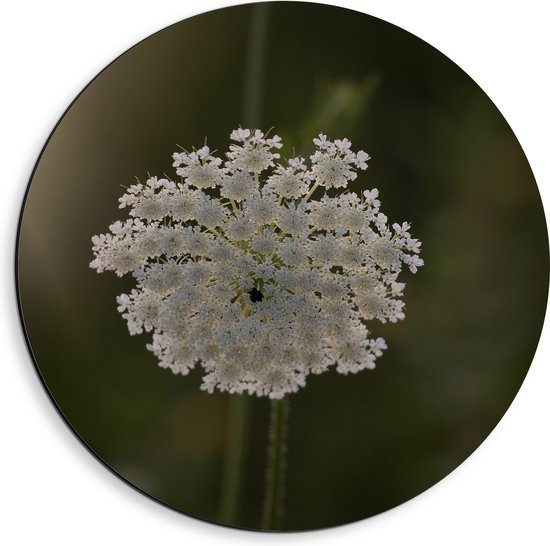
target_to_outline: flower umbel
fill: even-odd
[[[345,374],[375,368],[375,361],[387,347],[384,339],[369,337],[366,321],[396,322],[404,318],[403,283],[397,280],[404,264],[414,273],[422,264],[419,241],[411,237],[408,223],[390,225],[381,211],[376,188],[358,195],[348,187],[370,158],[364,151],[352,152],[349,139],[330,141],[324,134],[313,140],[316,150],[307,163],[301,156],[282,162],[276,150],[282,148],[281,138],[242,128],[231,132],[232,143],[224,161],[207,148],[173,154],[178,181],[155,177],[129,187],[120,200],[120,208],[129,208],[129,219],[111,224],[109,233],[92,237],[95,258],[90,265],[99,272],[111,270],[120,276],[131,272],[138,284],[134,290],[117,298],[118,309],[127,322],[131,335],[152,331],[152,342],[146,346],[157,356],[160,365],[184,376],[199,362],[204,370],[202,389],[254,394],[277,399],[304,386],[309,373],[320,374],[334,366],[337,372]]]

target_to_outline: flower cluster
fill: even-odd
[[[354,194],[348,186],[367,165],[368,153],[352,151],[348,139],[330,141],[324,134],[313,140],[316,150],[307,163],[301,156],[282,162],[278,151],[282,146],[279,136],[270,138],[259,130],[238,129],[231,133],[232,143],[224,161],[207,147],[172,155],[179,180],[155,177],[129,187],[120,200],[120,207],[129,209],[129,219],[111,224],[109,233],[93,237],[94,259],[90,265],[99,272],[110,270],[120,276],[132,272],[137,288],[117,298],[118,309],[126,321],[131,335],[152,331],[152,342],[147,345],[162,366],[185,376],[198,362],[205,370],[202,389],[254,394],[277,399],[304,386],[309,373],[320,374],[333,367],[343,375],[373,368],[386,346],[384,339],[370,337],[365,323],[373,319],[394,322],[404,319],[403,284],[397,280],[404,264],[414,273],[421,264],[420,242],[410,236],[408,223],[390,225],[381,210],[377,189]]]

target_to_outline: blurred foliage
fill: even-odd
[[[325,133],[333,134],[337,132],[342,135],[352,135],[357,127],[357,121],[364,116],[378,86],[379,78],[376,74],[368,73],[363,79],[356,82],[352,80],[322,81],[314,93],[311,109],[306,114],[304,119],[287,133],[280,134],[288,149],[294,148],[300,150],[310,145],[313,136],[318,135],[320,126]],[[296,142],[292,141],[295,134]]]
[[[331,372],[311,379],[307,388],[292,397],[285,529],[310,529],[340,524],[376,514],[417,495],[452,471],[483,441],[504,414],[524,378],[538,342],[546,306],[548,283],[548,245],[544,214],[535,182],[519,143],[495,106],[471,79],[443,55],[409,33],[372,17],[319,4],[276,2],[269,11],[263,128],[272,127],[288,141],[283,154],[311,152],[310,140],[321,131],[334,138],[348,137],[373,157],[368,171],[355,182],[355,191],[378,186],[385,210],[392,221],[412,221],[414,235],[423,241],[426,266],[406,287],[407,319],[399,325],[372,325],[376,334],[386,336],[389,348],[376,371],[343,377]],[[40,159],[25,206],[19,248],[19,286],[23,315],[34,357],[49,390],[67,420],[97,455],[118,473],[155,498],[194,516],[216,520],[220,491],[220,475],[227,446],[226,421],[229,396],[200,392],[198,374],[178,378],[159,368],[145,346],[145,336],[130,337],[116,309],[115,296],[131,288],[132,280],[97,274],[87,267],[91,259],[90,238],[120,216],[116,199],[135,176],[171,172],[171,152],[207,140],[212,148],[225,149],[229,132],[242,122],[243,71],[251,6],[239,6],[198,16],[173,26],[134,47],[93,81],[63,118]],[[238,507],[238,525],[254,528],[259,525],[266,455],[267,399],[251,399],[243,505]]]

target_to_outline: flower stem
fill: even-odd
[[[282,399],[271,401],[268,455],[265,495],[262,522],[262,530],[280,530],[282,524],[286,467],[289,404],[288,396]]]
[[[265,56],[269,2],[263,2],[253,5],[251,17],[248,41],[245,73],[243,103],[243,118],[244,126],[249,126],[250,129],[257,128],[261,117],[264,77],[264,56]]]
[[[307,202],[319,186],[319,182],[316,182],[310,189],[306,196],[305,195],[304,201]]]
[[[232,395],[229,400],[227,435],[227,448],[225,462],[222,474],[219,511],[219,522],[228,525],[236,525],[241,502],[242,480],[248,425],[248,394]],[[251,15],[247,48],[247,54],[244,75],[243,112],[243,122],[245,127],[255,128],[260,124],[264,78],[263,66],[265,53],[268,21],[268,3],[253,4]]]
[[[235,525],[240,500],[243,464],[243,455],[248,421],[247,416],[247,395],[234,395],[230,398],[228,415],[227,434],[228,444],[223,472],[219,511],[220,524]]]

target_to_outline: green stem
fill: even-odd
[[[244,127],[257,128],[261,120],[262,101],[264,80],[264,59],[265,55],[269,4],[266,2],[253,5],[248,41],[246,63],[244,84],[243,105],[243,118]]]
[[[227,429],[227,443],[225,463],[223,472],[219,511],[219,522],[229,525],[234,525],[236,520],[237,512],[240,502],[244,448],[248,421],[247,416],[247,394],[230,396]]]
[[[229,399],[226,452],[222,476],[219,511],[219,521],[227,525],[236,525],[241,499],[246,440],[248,427],[248,415],[249,395],[231,395]],[[266,40],[268,17],[268,3],[260,3],[252,5],[252,10],[249,31],[244,79],[243,110],[243,124],[252,128],[260,126],[261,115],[263,84],[264,75],[263,68]]]
[[[289,404],[288,396],[280,400],[271,400],[269,440],[265,495],[262,522],[262,530],[280,530],[282,524],[286,467]]]

